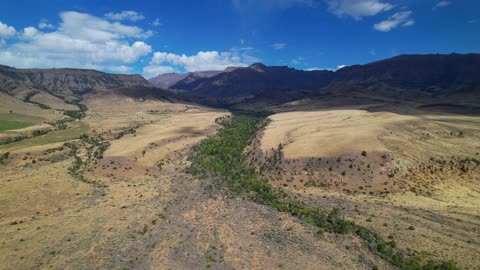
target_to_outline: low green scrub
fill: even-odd
[[[85,115],[86,114],[82,111],[70,111],[66,110],[68,111],[64,111],[64,115],[68,116],[75,119],[80,119],[84,117]]]
[[[261,179],[256,169],[248,165],[244,156],[244,150],[248,146],[258,130],[262,128],[266,122],[264,116],[252,114],[235,114],[231,116],[219,118],[216,122],[223,127],[215,137],[209,138],[194,146],[190,158],[192,162],[190,172],[198,176],[215,178],[220,186],[226,186],[233,195],[243,195],[261,204],[268,205],[281,212],[285,212],[319,228],[319,233],[328,232],[343,234],[354,233],[363,239],[370,250],[392,264],[402,269],[410,270],[437,269],[447,270],[452,269],[458,269],[454,262],[423,262],[421,259],[397,249],[395,241],[386,241],[379,235],[370,231],[343,218],[338,209],[327,211],[316,207],[312,207],[292,199],[280,189],[276,189],[265,179]]]

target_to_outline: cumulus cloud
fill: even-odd
[[[0,40],[11,38],[14,36],[15,36],[16,32],[15,28],[6,24],[5,24],[0,21]]]
[[[431,9],[435,10],[439,8],[441,8],[449,6],[451,4],[450,1],[443,0],[439,2]]]
[[[23,29],[22,37],[23,39],[27,39],[28,40],[33,39],[41,33],[34,27],[27,27]]]
[[[287,43],[276,43],[272,44],[272,46],[275,50],[279,50],[285,48],[287,45]]]
[[[111,23],[104,19],[83,13],[73,12],[64,12],[60,14],[62,20],[59,27],[55,31],[44,33],[33,27],[24,28],[20,38],[0,51],[0,63],[21,68],[59,68],[63,67],[82,68],[128,72],[132,70],[125,65],[136,62],[142,57],[152,52],[152,47],[139,39],[147,37],[152,34],[140,28],[121,24],[117,22]]]
[[[375,29],[382,32],[388,32],[395,28],[399,26],[406,27],[414,25],[415,21],[415,20],[411,18],[412,12],[413,11],[403,11],[395,13],[386,20],[376,24],[374,24],[374,29]]]
[[[113,20],[121,21],[122,20],[136,21],[143,20],[145,17],[141,14],[137,12],[129,10],[130,11],[122,11],[118,13],[109,12],[104,15],[107,18]]]
[[[54,27],[53,25],[49,23],[45,20],[43,20],[38,24],[38,28],[41,29],[53,29]]]
[[[169,65],[181,68],[188,72],[211,70],[222,70],[230,66],[246,66],[251,63],[258,61],[258,59],[248,54],[246,49],[234,49],[225,52],[211,51],[201,51],[194,55],[188,56],[184,54],[180,55],[166,52],[155,52],[150,63],[150,68]]]
[[[343,16],[345,15],[350,16],[356,20],[360,20],[364,17],[373,16],[381,12],[391,10],[395,6],[385,2],[381,2],[378,0],[329,0],[327,1],[330,12],[338,16]]]

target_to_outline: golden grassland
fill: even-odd
[[[259,168],[265,168],[264,173],[271,183],[292,193],[310,204],[325,208],[340,207],[348,218],[386,236],[393,235],[401,248],[415,250],[427,257],[439,259],[454,259],[465,269],[475,269],[479,267],[480,225],[478,218],[480,214],[480,172],[478,164],[473,161],[480,158],[480,118],[475,116],[423,113],[402,114],[389,112],[370,112],[364,109],[353,108],[279,113],[269,117],[270,122],[254,143],[255,156],[249,159]]]
[[[349,235],[317,234],[317,229],[285,213],[280,213],[269,207],[209,191],[207,179],[200,179],[188,173],[189,162],[187,156],[191,147],[212,134],[219,128],[214,119],[229,113],[192,104],[185,104],[146,99],[135,99],[103,93],[85,100],[88,109],[86,117],[70,123],[66,129],[52,131],[44,135],[0,146],[0,154],[11,153],[0,165],[0,269],[197,269],[201,268],[292,269],[370,269],[374,266],[390,270],[389,265],[368,251],[360,240]],[[338,206],[346,217],[386,236],[394,235],[399,247],[424,252],[426,257],[445,260],[451,257],[468,270],[478,268],[480,193],[478,186],[478,169],[474,167],[462,168],[456,163],[444,171],[416,167],[407,178],[404,173],[418,164],[433,165],[432,157],[449,161],[454,154],[455,162],[462,157],[476,157],[480,141],[479,118],[457,115],[374,113],[356,108],[281,113],[270,116],[271,122],[252,144],[256,160],[251,162],[259,166],[275,153],[281,153],[279,160],[270,159],[271,169],[264,172],[271,182],[306,203],[328,209]],[[65,117],[59,111],[44,109],[3,95],[0,99],[0,114],[9,119],[10,110],[14,110],[18,121],[34,123],[28,130]],[[341,184],[322,185],[332,179]],[[314,178],[316,185],[304,185]]]

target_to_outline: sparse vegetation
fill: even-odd
[[[223,126],[216,137],[209,138],[194,147],[189,159],[193,162],[190,168],[191,173],[205,177],[212,177],[216,179],[219,186],[226,186],[234,196],[241,194],[259,203],[268,205],[281,212],[286,212],[308,223],[318,227],[321,235],[324,231],[343,234],[353,232],[364,240],[371,251],[379,255],[387,261],[401,269],[459,269],[453,261],[441,262],[430,261],[424,262],[420,258],[397,249],[395,240],[385,241],[382,236],[343,218],[339,210],[335,208],[328,212],[320,208],[310,206],[292,199],[282,189],[274,189],[267,180],[261,179],[255,169],[247,165],[243,152],[257,131],[263,127],[263,117],[259,115],[236,115],[231,117],[224,117],[215,122]]]
[[[10,152],[5,152],[7,153],[2,153],[4,154],[0,155],[0,164],[3,164],[5,160],[7,160],[9,158]]]

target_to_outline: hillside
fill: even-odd
[[[452,54],[448,55],[403,55],[365,65],[355,65],[338,70],[331,84],[320,92],[327,93],[366,96],[392,99],[396,101],[408,101],[421,102],[426,104],[437,103],[445,103],[475,106],[480,100],[480,72],[477,68],[480,64],[480,54]]]
[[[179,81],[185,78],[189,74],[171,73],[165,73],[167,74],[162,74],[149,79],[149,82],[158,87],[167,88],[175,84]]]
[[[209,78],[225,72],[235,71],[236,67],[228,67],[224,70],[217,70],[203,71],[189,72],[184,74],[176,73],[169,73],[158,75],[148,80],[154,85],[161,88],[184,89],[183,85],[187,85],[195,82],[200,80]]]
[[[93,70],[73,69],[18,69],[6,66],[0,66],[0,90],[16,97],[22,98],[30,94],[38,92],[43,92],[60,98],[64,97],[81,96],[94,91],[99,91],[121,87],[144,86],[152,85],[140,75],[118,75],[105,73]]]

